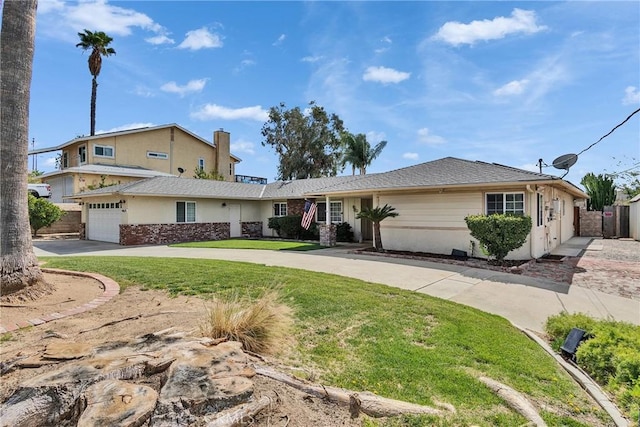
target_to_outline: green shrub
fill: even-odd
[[[50,226],[61,218],[65,213],[64,211],[54,204],[44,199],[35,197],[29,193],[28,198],[28,203],[29,219],[30,225],[33,231],[33,236],[35,237],[39,229]]]
[[[350,224],[346,222],[343,222],[337,225],[336,238],[337,242],[353,242],[354,234],[351,228],[352,228]]]
[[[305,230],[301,225],[302,216],[297,215],[287,215],[289,216],[274,217],[268,218],[268,228],[275,230],[279,237],[287,239],[310,240],[319,240],[319,231],[316,223],[312,223],[308,230]]]
[[[486,250],[488,254],[494,257],[498,261],[503,261],[510,251],[521,247],[525,242],[532,228],[532,222],[530,216],[520,216],[509,214],[495,214],[491,215],[469,215],[464,219],[471,233],[472,237],[476,238]]]
[[[557,315],[551,316],[547,319],[545,326],[545,331],[549,336],[554,350],[559,351],[564,341],[572,328],[578,328],[586,331],[587,335],[591,335],[596,324],[596,320],[586,314],[580,313],[569,314],[565,312],[563,312]]]

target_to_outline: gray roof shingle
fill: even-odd
[[[382,173],[363,175],[314,178],[289,181],[278,181],[264,185],[174,177],[156,177],[122,185],[107,187],[78,194],[76,197],[111,194],[206,198],[219,198],[253,200],[271,200],[301,198],[306,195],[313,196],[350,192],[377,191],[402,189],[509,183],[520,182],[537,182],[555,180],[582,192],[578,188],[556,176],[527,171],[507,166],[477,161],[471,161],[450,157]]]

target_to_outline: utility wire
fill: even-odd
[[[575,155],[577,157],[576,158],[581,154],[592,148],[594,146],[600,142],[605,138],[613,133],[615,130],[623,125],[629,120],[636,114],[640,112],[640,108],[633,112],[623,121],[617,125],[610,131],[595,142],[590,145]],[[547,165],[547,164],[543,162],[541,163],[545,165],[540,167],[550,167],[553,165]],[[541,159],[538,161],[540,162],[543,160]],[[625,171],[624,171],[620,173],[627,172]]]
[[[619,124],[615,126],[612,130],[603,136],[598,140],[590,145],[586,148],[576,154],[579,155],[585,152],[597,144],[605,138],[611,134],[618,128],[620,127],[628,121],[633,116],[639,112],[640,112],[640,108],[639,108],[628,116],[626,119]]]

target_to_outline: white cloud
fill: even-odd
[[[251,155],[255,155],[256,151],[255,150],[255,143],[247,141],[240,139],[230,144],[230,148],[232,152],[239,153],[246,153]]]
[[[151,123],[134,122],[134,123],[125,124],[123,125],[106,130],[100,130],[96,131],[96,134],[101,134],[128,130],[144,128],[156,126],[155,124]]]
[[[63,10],[65,6],[64,1],[58,0],[42,0],[38,2],[37,13],[40,14],[44,14],[49,13],[53,11],[59,10]]]
[[[418,160],[419,156],[418,153],[412,152],[407,152],[402,155],[403,160],[404,159],[411,160]]]
[[[147,15],[128,8],[121,7],[110,4],[105,0],[89,1],[80,1],[75,4],[70,4],[57,0],[40,1],[38,7],[38,27],[46,34],[65,39],[69,37],[77,38],[76,33],[89,29],[93,31],[102,31],[115,38],[119,36],[128,36],[132,34],[134,28],[138,28],[155,33],[156,35],[145,40],[156,45],[160,41],[168,44],[167,30]],[[73,35],[67,30],[73,30]]]
[[[240,72],[244,70],[246,68],[256,65],[256,61],[255,61],[251,59],[243,59],[237,67],[235,67],[234,72]]]
[[[495,90],[493,93],[496,96],[506,96],[517,95],[522,94],[528,85],[530,80],[524,79],[517,81],[512,81]]]
[[[380,54],[385,52],[385,51],[389,50],[389,45],[391,45],[393,43],[391,38],[387,36],[384,36],[380,41],[385,44],[385,46],[380,48],[375,49],[374,51],[376,54]]]
[[[407,79],[410,77],[411,73],[398,71],[394,69],[380,66],[382,67],[368,67],[365,72],[363,76],[363,80],[368,81],[380,82],[385,84],[390,83],[398,83]]]
[[[306,56],[301,59],[302,62],[306,62],[313,63],[320,61],[322,58],[323,60],[323,56]]]
[[[282,44],[286,38],[286,36],[285,34],[281,34],[278,38],[274,43],[271,44],[274,46],[278,46]]]
[[[180,97],[184,97],[186,94],[193,93],[201,92],[204,88],[208,79],[204,78],[206,79],[191,80],[186,84],[181,86],[173,81],[166,83],[159,88],[165,92],[178,94]]]
[[[637,87],[632,86],[628,86],[625,90],[625,96],[622,101],[623,105],[637,104],[640,103],[640,92]]]
[[[367,141],[368,141],[373,145],[374,145],[386,139],[386,134],[383,132],[381,132],[370,131],[366,133]]]
[[[234,120],[248,119],[262,122],[266,122],[268,119],[268,112],[259,105],[234,109],[221,106],[214,104],[206,104],[197,111],[193,112],[190,116],[194,119],[201,120],[211,120],[215,119]]]
[[[152,97],[155,95],[152,89],[143,85],[137,85],[134,90],[133,93],[136,95],[143,97],[148,97],[146,98]]]
[[[185,38],[178,46],[178,48],[183,49],[198,50],[206,48],[218,48],[224,46],[221,37],[217,34],[211,32],[205,27],[199,29],[190,31],[186,33]]]
[[[441,27],[433,38],[455,46],[463,44],[473,45],[478,41],[484,41],[500,39],[512,34],[522,33],[527,34],[532,34],[546,29],[548,27],[539,25],[536,22],[537,17],[535,11],[529,11],[515,8],[510,17],[497,17],[491,20],[475,20],[468,24],[461,23],[456,21],[447,22]]]
[[[446,140],[442,137],[435,135],[430,132],[428,128],[420,128],[417,132],[419,142],[428,145],[438,145],[446,143]]]
[[[174,44],[175,42],[174,40],[163,34],[161,34],[156,36],[147,38],[144,40],[151,44],[155,45],[168,44]]]

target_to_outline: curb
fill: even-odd
[[[24,328],[41,325],[48,322],[83,313],[99,306],[109,301],[114,297],[119,294],[120,290],[118,283],[108,277],[93,273],[81,272],[75,272],[64,270],[48,268],[40,269],[44,272],[91,278],[96,280],[101,283],[104,290],[103,295],[93,300],[74,308],[68,309],[61,312],[54,312],[40,317],[17,323],[0,324],[0,334],[15,331]]]
[[[557,361],[569,374],[608,414],[617,427],[631,427],[631,422],[625,418],[619,410],[611,401],[607,395],[602,390],[599,385],[594,382],[591,378],[580,369],[567,362],[559,355],[542,339],[530,331],[511,323],[517,328],[539,345]]]

